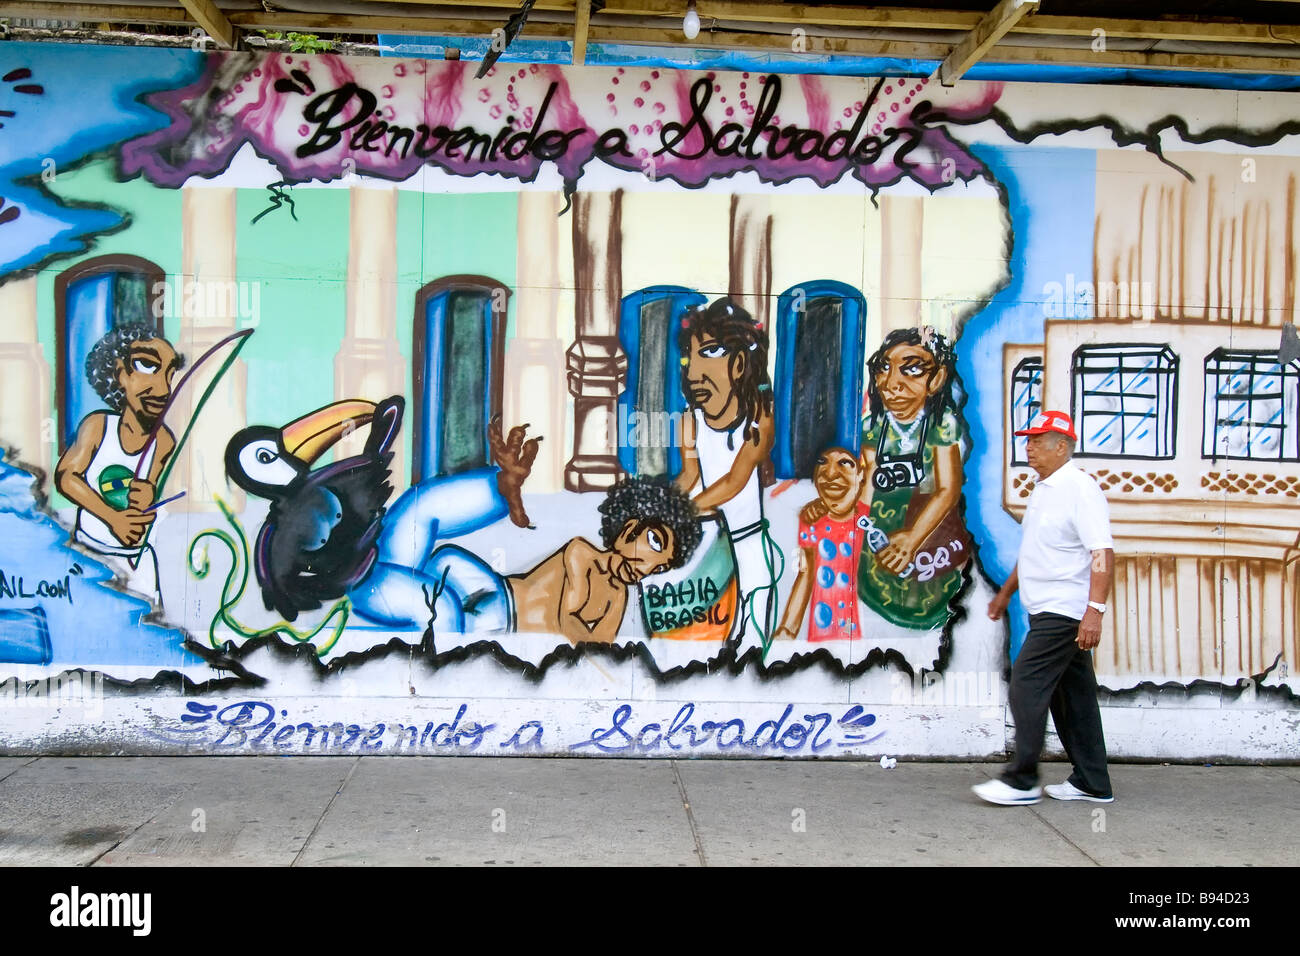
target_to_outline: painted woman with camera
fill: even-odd
[[[962,586],[961,568],[969,558],[970,540],[958,511],[963,478],[961,429],[952,396],[953,354],[947,339],[930,327],[898,329],[890,333],[868,363],[869,414],[864,423],[862,454],[866,475],[864,498],[869,494],[871,528],[864,538],[858,578],[859,597],[873,610],[895,624],[917,629],[941,628],[947,621],[949,603]]]

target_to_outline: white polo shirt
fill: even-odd
[[[1113,548],[1107,501],[1094,479],[1068,460],[1047,478],[1038,481],[1031,496],[1022,526],[1023,535],[1017,566],[1022,604],[1029,614],[1050,612],[1081,620],[1088,605],[1093,551]]]

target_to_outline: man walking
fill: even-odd
[[[1043,744],[1049,707],[1058,733],[1075,771],[1065,783],[1045,787],[1050,798],[1110,803],[1113,799],[1090,651],[1098,645],[1113,569],[1113,548],[1106,501],[1096,481],[1070,462],[1077,438],[1071,417],[1061,411],[1044,411],[1016,436],[1027,436],[1027,460],[1039,476],[1022,524],[1023,536],[1016,567],[988,607],[989,618],[1000,620],[1014,591],[1019,590],[1031,627],[1013,667],[1009,694],[1016,731],[1015,754],[998,778],[972,787],[980,798],[998,805],[1034,804],[1041,800],[1037,766]]]

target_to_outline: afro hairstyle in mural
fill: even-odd
[[[125,405],[125,394],[118,380],[118,370],[129,358],[131,346],[135,343],[164,337],[160,330],[145,322],[137,321],[113,327],[93,346],[86,358],[85,367],[87,378],[96,392],[114,413],[121,413]],[[176,368],[183,368],[185,363],[184,357],[178,354]]]
[[[690,558],[701,540],[701,530],[697,511],[689,496],[677,490],[667,477],[632,477],[619,482],[611,488],[598,510],[602,516],[601,535],[603,546],[610,550],[628,523],[632,524],[632,535],[638,535],[647,526],[656,526],[671,533],[674,543],[674,556],[669,568],[682,567]]]
[[[870,413],[874,419],[884,414],[884,405],[876,385],[876,378],[881,372],[892,349],[900,345],[921,346],[934,358],[935,367],[930,374],[931,379],[941,371],[945,373],[942,384],[927,396],[924,409],[927,415],[937,418],[943,410],[953,406],[952,385],[956,373],[954,352],[946,337],[929,325],[922,328],[911,327],[896,329],[887,335],[880,346],[868,361],[867,385]]]

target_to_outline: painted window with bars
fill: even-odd
[[[1011,465],[1016,466],[1028,466],[1025,436],[1015,436],[1014,432],[1026,428],[1042,408],[1043,362],[1042,356],[1031,356],[1023,359],[1016,365],[1012,376],[1010,409],[1011,413]]]
[[[1251,351],[1220,348],[1210,354],[1205,361],[1205,409],[1203,423],[1203,457],[1269,461],[1300,461],[1300,431],[1297,427],[1298,406],[1300,402],[1300,363],[1280,364],[1277,351]]]
[[[1178,357],[1166,344],[1118,344],[1081,347],[1074,353],[1072,367],[1072,411],[1078,435],[1077,454],[1082,456],[1151,459],[1167,459],[1175,456],[1175,435]]]

